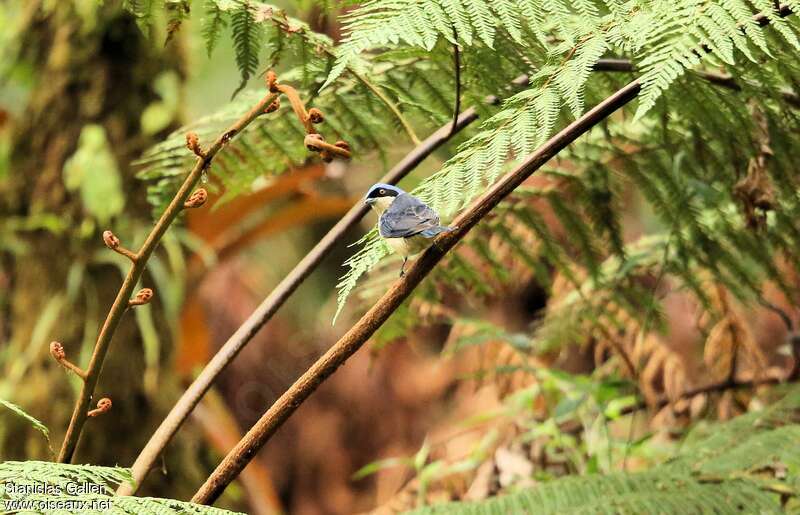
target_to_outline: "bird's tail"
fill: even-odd
[[[427,229],[421,232],[422,235],[427,238],[432,238],[436,236],[441,233],[451,232],[454,228],[443,226],[438,226],[433,228]]]

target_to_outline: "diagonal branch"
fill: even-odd
[[[639,81],[634,81],[619,90],[554,136],[532,154],[517,168],[505,176],[488,190],[453,222],[454,230],[437,238],[432,246],[414,263],[406,274],[334,345],[305,372],[267,411],[225,458],[193,497],[192,502],[206,504],[214,502],[228,485],[241,471],[277,430],[308,397],[340,366],[362,346],[405,300],[443,257],[482,219],[510,193],[550,159],[580,136],[637,96],[641,88]]]
[[[190,132],[186,136],[187,147],[197,156],[195,164],[137,253],[123,248],[118,238],[110,231],[103,232],[103,240],[107,247],[129,258],[132,264],[102,327],[93,352],[88,369],[80,375],[84,379],[59,456],[60,463],[71,461],[83,427],[88,416],[87,410],[94,392],[108,348],[124,313],[129,308],[148,303],[154,294],[149,288],[141,289],[132,300],[130,297],[134,288],[144,271],[147,261],[169,227],[183,209],[198,208],[206,202],[207,192],[201,188],[191,193],[200,178],[210,166],[217,153],[238,134],[260,115],[275,111],[279,106],[278,96],[282,93],[288,97],[296,114],[306,130],[306,145],[309,150],[319,152],[322,159],[327,162],[335,157],[350,158],[349,145],[342,140],[331,145],[314,129],[313,124],[321,123],[324,119],[322,112],[313,108],[307,111],[295,89],[287,85],[278,84],[276,75],[271,70],[267,75],[268,94],[258,103],[218,137],[207,150],[202,149],[196,134]],[[54,357],[63,357],[63,348],[53,347]]]

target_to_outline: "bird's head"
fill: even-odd
[[[370,188],[364,200],[365,203],[380,213],[390,206],[396,197],[404,192],[400,187],[382,183],[377,183]]]

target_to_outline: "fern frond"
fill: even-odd
[[[768,1],[753,1],[756,12],[749,9],[741,2],[732,0],[720,6],[710,2],[682,2],[667,9],[655,2],[653,12],[669,13],[666,18],[656,21],[647,35],[647,46],[638,65],[641,70],[642,91],[636,116],[640,118],[654,106],[657,99],[680,75],[704,62],[714,65],[718,59],[729,65],[737,64],[734,50],[738,50],[750,61],[756,60],[750,44],[770,56],[763,28],[754,22],[753,14],[763,13],[770,22],[770,29],[778,32],[796,52],[800,46],[789,22],[778,15],[775,5]]]
[[[124,483],[134,483],[130,469],[115,467],[107,467],[34,461],[19,462],[9,461],[0,464],[0,501],[18,501],[31,502],[31,507],[42,506],[65,506],[69,502],[71,512],[91,514],[114,513],[137,515],[143,513],[152,513],[162,515],[196,514],[201,515],[237,515],[230,511],[171,499],[124,496],[118,497],[114,495],[115,488]],[[101,489],[103,493],[89,492],[91,493],[74,492],[76,485],[88,484],[95,488]],[[44,493],[35,493],[37,488],[41,489],[43,485],[48,485],[48,491]]]
[[[730,480],[723,484],[706,484],[688,481],[683,475],[650,474],[620,475],[591,478],[570,478],[552,482],[537,488],[479,503],[444,505],[411,512],[417,515],[444,513],[458,515],[466,514],[477,515],[498,513],[577,514],[606,513],[677,513],[734,512],[745,506],[761,511],[772,512],[780,507],[776,496],[760,490],[757,486],[740,480]]]
[[[70,483],[81,483],[86,482],[95,484],[102,488],[106,494],[112,495],[116,487],[123,483],[131,483],[133,479],[129,469],[118,467],[107,467],[88,465],[67,464],[37,461],[9,461],[0,464],[0,484],[11,482],[19,485],[24,484],[48,484],[63,487]]]
[[[262,32],[261,26],[256,23],[255,16],[255,6],[248,0],[237,0],[235,9],[231,14],[231,26],[233,37],[236,62],[241,75],[241,82],[238,88],[234,91],[233,96],[239,93],[246,85],[251,76],[255,73],[258,66]]]
[[[550,2],[515,2],[508,0],[499,0],[487,3],[481,0],[397,0],[387,1],[371,0],[343,17],[345,37],[336,52],[337,59],[323,87],[330,85],[365,51],[404,44],[431,51],[439,41],[446,41],[452,44],[463,44],[469,47],[479,43],[490,49],[494,47],[501,32],[507,35],[515,44],[525,47],[529,45],[523,35],[527,31],[533,31],[544,41],[544,34],[537,22],[557,13],[570,13],[569,3],[557,0]]]
[[[417,515],[428,515],[441,513],[478,515],[498,513],[677,513],[736,512],[744,509],[768,513],[783,512],[780,492],[798,495],[797,466],[800,457],[796,445],[800,436],[800,427],[797,423],[800,412],[800,391],[796,388],[781,401],[761,412],[750,413],[725,424],[715,424],[705,432],[711,436],[691,436],[678,457],[645,472],[565,477],[514,493],[473,503],[449,503],[436,505],[411,512]],[[790,471],[786,476],[768,473],[773,468]]]
[[[125,0],[122,5],[123,9],[127,10],[135,17],[137,25],[143,33],[148,34],[150,29],[152,17],[159,3],[158,7],[163,6],[163,2],[159,2],[158,0]]]
[[[480,193],[502,173],[507,157],[513,150],[519,152],[527,151],[543,142],[554,124],[560,109],[558,95],[549,88],[532,98],[532,89],[513,96],[504,104],[504,108],[481,125],[478,134],[459,147],[459,153],[445,163],[441,170],[422,182],[412,193],[434,208],[446,220]],[[387,247],[382,243],[374,230],[360,241],[364,246],[344,264],[349,268],[338,284],[338,314],[361,275],[370,271],[388,252]],[[526,109],[538,114],[534,124],[529,116],[518,116]]]
[[[3,399],[0,399],[0,404],[18,416],[26,420],[35,429],[43,434],[49,443],[49,429],[40,421],[26,412],[19,406]]]
[[[211,57],[223,30],[227,26],[227,22],[224,11],[220,8],[216,0],[206,0],[206,12],[202,22],[202,26],[201,33],[205,43],[206,50],[208,57]]]

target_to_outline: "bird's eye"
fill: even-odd
[[[384,189],[380,189],[379,192],[379,194],[383,195],[386,194],[386,190]]]

